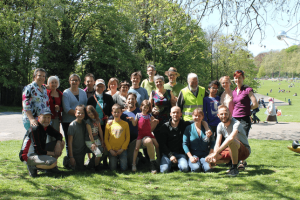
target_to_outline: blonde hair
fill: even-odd
[[[119,85],[119,80],[117,78],[113,77],[112,79],[111,77],[107,85],[107,90],[110,90],[110,86],[112,82],[116,81],[117,85],[117,89]]]
[[[222,83],[224,79],[228,79],[230,84],[231,84],[231,80],[229,76],[224,76],[220,78],[219,81],[221,83]]]

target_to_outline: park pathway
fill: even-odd
[[[274,140],[300,140],[300,123],[290,122],[291,123],[283,122],[279,122],[278,124],[272,123],[265,123],[253,124],[249,134],[249,138],[253,139]],[[21,113],[5,112],[0,114],[0,141],[13,140],[22,140],[25,134],[25,129],[22,123],[22,117]]]

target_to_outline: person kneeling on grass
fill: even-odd
[[[38,125],[36,126],[30,127],[27,131],[23,141],[22,147],[19,155],[22,162],[27,161],[27,168],[30,176],[35,177],[37,176],[37,170],[47,170],[47,172],[52,172],[57,173],[61,171],[57,167],[57,158],[61,156],[65,144],[62,140],[63,136],[50,125],[51,119],[51,112],[49,108],[46,108],[38,117]],[[56,140],[46,144],[47,136],[51,136]]]
[[[151,129],[155,129],[151,126],[150,120],[156,123],[155,126],[160,122],[156,119],[150,114],[151,110],[151,105],[149,100],[145,100],[141,103],[140,110],[143,112],[137,114],[135,118],[131,117],[126,117],[132,122],[133,126],[139,125],[138,126],[138,135],[134,152],[133,159],[132,167],[132,171],[136,172],[136,161],[139,150],[141,145],[144,140],[148,140],[149,137],[150,139],[152,144],[154,144],[147,147],[147,151],[150,158],[151,166],[151,173],[155,174],[157,173],[157,169],[158,167],[155,158],[154,145],[155,147],[157,157],[159,154],[159,145],[155,137],[151,132]]]
[[[63,162],[64,167],[78,170],[82,170],[86,169],[85,164],[84,166],[84,161],[86,153],[90,153],[90,152],[86,146],[85,142],[86,128],[86,124],[84,120],[85,116],[86,116],[85,111],[85,106],[81,104],[81,105],[76,106],[75,111],[75,115],[76,119],[70,123],[70,125],[68,131],[68,135],[69,153],[69,157],[65,156]],[[88,164],[88,168],[93,168],[94,166],[95,160],[93,155],[93,157]]]
[[[97,172],[100,168],[100,159],[104,151],[103,144],[103,133],[101,127],[100,121],[96,109],[92,106],[90,105],[86,107],[86,111],[88,118],[86,121],[86,125],[87,131],[85,135],[85,142],[87,146],[94,154],[96,156],[95,161],[95,168]]]
[[[109,166],[111,170],[115,170],[117,169],[117,165],[118,159],[119,158],[121,170],[125,171],[128,168],[127,163],[127,150],[130,139],[130,136],[129,127],[128,123],[120,119],[120,118],[122,114],[122,107],[118,104],[114,104],[112,108],[112,115],[114,118],[112,124],[106,124],[105,131],[105,144],[108,152],[109,158]]]
[[[227,175],[230,176],[237,176],[239,173],[237,166],[239,160],[244,160],[248,158],[251,152],[251,149],[249,145],[247,136],[245,131],[239,121],[231,117],[230,113],[227,107],[221,104],[218,108],[218,116],[221,121],[217,128],[217,138],[214,149],[214,152],[208,155],[204,160],[212,165],[223,163],[228,163],[231,159],[232,163],[232,166]],[[225,140],[221,145],[222,137],[225,137]]]

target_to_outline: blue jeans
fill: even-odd
[[[180,171],[184,172],[188,172],[189,170],[187,159],[187,158],[185,154],[181,154],[173,153],[173,154],[176,158],[178,162],[178,167]],[[160,172],[163,173],[168,172],[170,171],[172,166],[172,162],[170,161],[169,157],[164,154],[162,154],[162,156],[160,164]]]
[[[206,162],[205,159],[206,158],[200,158],[196,163],[192,163],[189,158],[188,164],[189,162],[189,167],[190,167],[192,172],[199,172],[204,171],[202,172],[207,172],[211,171],[211,169],[209,165],[210,164]],[[194,155],[194,157],[198,157],[196,156]]]
[[[108,152],[109,158],[109,166],[111,170],[115,170],[117,169],[117,165],[118,159],[119,158],[121,170],[125,171],[125,169],[126,171],[128,167],[127,164],[127,150],[123,151],[120,155],[116,156],[112,156],[110,152]]]

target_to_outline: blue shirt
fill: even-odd
[[[137,139],[138,133],[138,127],[137,125],[135,126],[132,125],[132,122],[125,118],[128,117],[133,117],[134,119],[136,118],[136,114],[141,112],[139,108],[136,108],[135,110],[131,112],[126,110],[126,111],[123,112],[121,116],[121,119],[127,122],[128,122],[130,131],[130,142],[131,142],[136,139]]]
[[[206,136],[205,134],[205,130],[203,126],[201,126],[201,136],[198,135],[195,125],[195,123],[194,123],[186,127],[183,137],[183,148],[186,154],[189,152],[193,155],[195,155],[199,157],[200,158],[206,157],[209,153],[210,149],[213,149],[215,144],[215,141],[212,135],[209,140],[209,141],[206,142],[202,139]]]
[[[143,100],[149,100],[149,98],[147,90],[141,87],[140,87],[137,89],[130,88],[128,92],[128,94],[131,93],[135,93],[137,96],[137,100],[138,106],[139,108]]]
[[[218,125],[220,122],[220,120],[217,115],[218,111],[218,107],[220,104],[220,97],[218,96],[214,97],[204,97],[203,101],[203,105],[204,119],[208,124],[210,126],[218,126]]]

